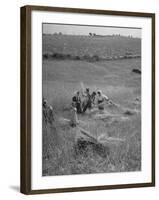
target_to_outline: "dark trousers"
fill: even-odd
[[[88,100],[86,104],[83,108],[83,112],[84,112],[88,109],[91,109],[92,108],[92,104],[90,100]]]
[[[81,103],[79,102],[77,102],[76,105],[77,113],[82,113]]]

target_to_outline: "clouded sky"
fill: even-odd
[[[88,35],[91,31],[91,33],[95,33],[101,35],[107,35],[118,34],[126,36],[131,35],[134,37],[138,37],[141,38],[141,29],[135,28],[130,28],[116,27],[112,27],[90,26],[75,25],[57,24],[43,24],[43,33],[48,34],[52,34],[56,32],[56,33],[60,32],[64,34],[77,35]]]

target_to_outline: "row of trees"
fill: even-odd
[[[111,37],[122,37],[124,36],[119,34],[105,35],[99,35],[95,33],[91,33],[91,31],[88,35],[91,37],[106,37],[104,36]],[[63,33],[61,32],[57,32],[53,33],[53,35],[63,35]],[[131,35],[127,35],[129,36],[125,36],[123,37],[133,38],[133,36]],[[51,33],[50,35],[52,35]]]
[[[119,34],[105,35],[99,35],[95,33],[91,33],[90,31],[89,36],[93,37],[91,36],[98,36],[102,37],[106,36],[113,37],[111,36],[115,37],[118,36],[116,37],[120,37],[124,36]],[[131,35],[127,35],[129,36],[125,36],[123,37],[133,38],[133,36]]]

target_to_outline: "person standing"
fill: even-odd
[[[76,107],[76,103],[74,102],[72,102],[70,116],[70,124],[72,127],[76,127],[76,126],[78,123],[77,111]]]
[[[43,119],[45,123],[46,124],[50,123],[52,126],[52,124],[54,120],[54,114],[52,106],[48,104],[47,100],[45,99],[43,99]]]
[[[48,103],[46,99],[43,99],[42,105],[43,107],[42,106],[43,110],[42,108],[43,112],[43,119],[46,125],[48,121]]]
[[[91,95],[89,89],[90,88],[86,88],[86,92],[85,93],[87,94],[84,95],[86,99],[85,101],[85,105],[83,107],[83,114],[88,108],[90,110],[92,107],[92,102]]]
[[[52,106],[49,105],[48,110],[48,120],[50,124],[52,124],[54,120],[54,114]]]
[[[73,98],[72,97],[72,102],[74,102],[77,110],[77,113],[82,113],[81,102],[80,93],[78,90]]]

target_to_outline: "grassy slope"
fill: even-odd
[[[141,52],[141,39],[124,37],[115,37],[111,36],[101,37],[78,36],[67,35],[43,35],[43,53],[49,52],[53,53],[57,53],[68,54],[76,56],[91,55],[97,55],[101,57],[104,56],[110,56],[125,55],[125,53],[131,51],[133,55],[134,54],[140,54]]]
[[[90,63],[82,61],[44,61],[43,66],[43,94],[48,100],[53,107],[58,117],[63,116],[69,118],[69,111],[63,111],[70,103],[74,91],[80,89],[80,83],[81,81],[92,90],[99,88],[112,99],[112,100],[120,105],[122,109],[116,109],[108,107],[105,109],[110,113],[116,113],[121,115],[121,118],[115,120],[109,119],[102,121],[94,121],[89,114],[79,117],[88,124],[84,127],[95,135],[101,136],[106,135],[113,137],[127,138],[123,145],[109,145],[103,149],[88,145],[84,152],[77,152],[75,144],[76,135],[79,131],[75,128],[71,128],[68,126],[61,126],[57,120],[54,126],[43,130],[43,175],[74,174],[89,173],[108,172],[131,171],[141,170],[141,140],[140,113],[128,117],[128,121],[122,120],[122,116],[123,108],[128,108],[140,110],[140,105],[135,104],[135,98],[140,97],[141,89],[141,76],[131,72],[132,68],[140,68],[141,59],[131,59],[129,60],[98,62]]]

